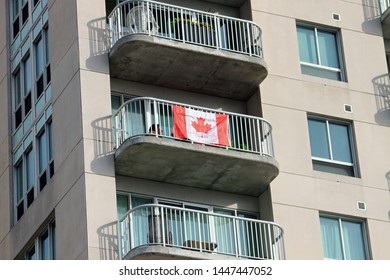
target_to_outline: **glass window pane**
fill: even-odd
[[[54,221],[51,226],[52,240],[52,259],[55,260],[56,258],[56,225]]]
[[[49,147],[48,145],[49,153],[49,159],[50,161],[53,160],[53,137],[52,126],[52,122],[50,122],[49,124],[48,122],[48,126],[49,142]]]
[[[338,50],[337,45],[336,34],[331,32],[321,31],[317,32],[318,36],[318,40],[319,48],[320,55],[321,65],[330,67],[339,68],[340,68],[340,66],[338,56]]]
[[[29,56],[25,59],[24,64],[24,95],[28,95],[27,94],[31,89],[31,63],[30,56]]]
[[[332,149],[333,159],[336,160],[345,162],[352,163],[352,156],[351,152],[349,132],[348,125],[332,123],[329,124],[330,136],[332,145]]]
[[[118,218],[124,217],[122,216],[129,210],[129,206],[128,197],[127,195],[118,195],[116,196],[117,202],[117,214]]]
[[[339,259],[339,260],[343,259],[341,238],[338,219],[334,219],[325,217],[320,217],[320,221],[322,238],[322,242],[324,253],[324,257],[332,259]]]
[[[46,29],[44,30],[45,46],[45,63],[46,65],[50,63],[50,53],[49,38],[49,34],[48,29]]]
[[[34,246],[33,248],[31,248],[29,252],[27,254],[27,259],[30,260],[36,260],[36,251]]]
[[[49,260],[50,258],[50,248],[48,232],[46,232],[41,236],[40,240],[41,244],[41,259],[44,260]]]
[[[46,148],[47,150],[46,143],[46,132],[42,133],[38,140],[39,148],[39,173],[40,173],[46,169],[47,163],[47,159]]]
[[[312,119],[308,120],[310,140],[311,152],[312,156],[321,158],[330,159],[329,146],[328,141],[326,124],[324,121]]]
[[[301,27],[297,27],[298,39],[300,58],[301,61],[316,64],[318,64],[318,60],[316,48],[315,35],[314,30],[313,28]]]
[[[15,18],[15,17],[18,13],[20,8],[19,5],[19,0],[14,0],[12,1],[13,3],[12,7],[13,6],[12,12],[13,10],[13,18]]]
[[[345,259],[350,260],[363,260],[367,259],[365,251],[365,247],[363,233],[363,227],[362,223],[346,221],[342,221],[342,226],[345,254],[346,254]]]
[[[14,78],[14,84],[15,102],[15,110],[21,102],[21,85],[20,72],[19,70],[15,73]]]
[[[35,66],[36,73],[35,77],[38,78],[43,71],[44,70],[43,51],[43,45],[42,38],[40,38],[36,44],[35,47],[35,58],[36,68]]]
[[[27,189],[28,189],[33,185],[34,181],[34,159],[32,149],[26,154],[26,173],[27,185]]]
[[[301,65],[301,70],[302,74],[310,75],[333,80],[341,81],[341,72],[337,71],[333,71],[326,69],[315,67],[310,66],[306,65]]]
[[[18,202],[22,199],[24,194],[23,185],[23,161],[21,161],[16,167],[16,178],[17,198],[17,202]]]
[[[121,100],[120,96],[111,96],[111,100],[112,114],[113,116],[116,113],[119,108],[121,104]]]

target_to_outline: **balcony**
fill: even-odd
[[[115,149],[115,166],[117,174],[145,179],[219,191],[258,196],[262,193],[279,172],[277,163],[274,157],[271,126],[266,120],[256,117],[220,111],[157,99],[149,98],[134,98],[123,104],[114,116]],[[188,109],[200,114],[205,113],[217,116],[227,116],[226,133],[227,143],[225,145],[209,143],[201,140],[194,141],[187,138],[174,135],[172,133],[175,120],[173,112],[174,106]],[[206,127],[210,125],[206,119],[202,124]],[[199,132],[199,138],[205,135]]]
[[[285,259],[283,230],[279,225],[269,222],[258,220],[212,213],[156,204],[137,206],[131,210],[118,222],[119,242],[119,251],[120,259],[224,259],[233,259],[237,258],[252,259],[281,260]]]
[[[116,6],[109,16],[108,31],[110,35],[110,73],[111,77],[195,92],[200,92],[211,95],[240,100],[247,100],[257,89],[259,85],[267,75],[267,67],[263,57],[261,38],[261,29],[253,22],[185,8],[147,0],[141,1],[126,1]]]
[[[379,10],[380,8],[381,20],[383,32],[383,35],[385,39],[390,39],[390,8],[389,10],[390,4],[390,0],[378,0]]]

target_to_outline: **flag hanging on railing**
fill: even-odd
[[[227,115],[216,113],[201,111],[174,105],[173,108],[174,125],[173,130],[173,136],[178,138],[189,139],[195,142],[207,144],[213,144],[225,146],[229,146],[228,131],[228,120]]]

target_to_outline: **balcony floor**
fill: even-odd
[[[189,91],[238,100],[247,100],[258,88],[260,83],[264,80],[268,73],[265,61],[260,58],[227,51],[218,50],[197,45],[185,44],[179,41],[164,39],[147,35],[133,34],[124,37],[117,41],[110,53],[110,73],[111,77]]]
[[[196,144],[192,144],[180,141],[152,136],[141,136],[136,138],[127,139],[115,152],[115,166],[117,174],[157,181],[213,190],[255,196],[259,196],[279,173],[278,164],[275,159],[268,157],[255,154]]]

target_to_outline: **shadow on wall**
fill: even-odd
[[[364,13],[364,21],[362,24],[362,28],[365,32],[372,33],[377,33],[379,29],[378,28],[381,23],[379,19],[380,17],[380,9],[378,4],[378,0],[362,0],[362,4]]]
[[[97,119],[91,123],[93,129],[94,149],[94,159],[91,164],[91,168],[93,172],[100,173],[106,173],[108,168],[112,168],[113,164],[104,164],[105,161],[107,161],[107,157],[113,157],[114,151],[113,143],[112,124],[112,119],[111,115]]]
[[[96,71],[108,72],[107,67],[108,63],[107,59],[107,55],[109,52],[109,33],[106,27],[106,18],[102,17],[89,22],[88,21],[89,43],[89,57],[86,62],[87,69],[92,69]]]
[[[373,83],[375,96],[376,100],[377,112],[375,115],[375,121],[381,125],[390,126],[390,78],[389,74],[385,74],[380,76],[375,77],[372,81]]]
[[[117,222],[113,222],[102,226],[98,228],[97,233],[99,237],[100,259],[103,260],[116,260],[119,258],[118,253],[118,247],[117,226]]]
[[[388,172],[387,172],[385,176],[387,180],[388,188],[390,192],[390,171]]]

